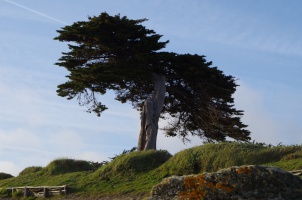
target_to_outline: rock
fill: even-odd
[[[255,200],[264,199],[262,200],[288,199],[293,200],[298,199],[302,199],[302,179],[286,171],[281,170],[277,168],[251,165],[245,166],[227,168],[214,173],[205,173],[197,175],[179,176],[173,176],[165,179],[159,184],[153,187],[149,200],[187,200],[192,199],[196,200],[200,199],[215,200],[225,200],[229,199],[234,200],[244,199]]]

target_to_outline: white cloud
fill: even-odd
[[[8,131],[0,130],[0,148],[3,147],[13,147],[33,149],[39,147],[40,147],[40,139],[34,134],[26,130],[20,129],[19,128],[14,130]]]
[[[202,140],[198,137],[189,135],[187,138],[191,141],[189,142],[183,143],[181,139],[178,136],[174,137],[166,137],[163,130],[159,130],[157,138],[157,149],[162,149],[167,150],[172,154],[174,154],[182,150],[196,146],[198,146],[202,144]],[[159,123],[159,127],[162,128],[163,128],[168,125],[168,122],[163,120],[160,120]]]
[[[63,156],[64,153],[65,155],[65,151],[68,154],[70,154],[70,152],[78,152],[86,145],[82,136],[76,132],[72,130],[64,130],[59,132],[51,134],[48,136],[46,136],[48,139],[52,149],[55,149],[56,152],[61,152]]]
[[[6,173],[10,174],[14,176],[17,176],[20,170],[15,163],[14,163],[10,161],[1,161],[0,159],[0,172]]]
[[[10,89],[5,85],[0,84],[0,88],[1,92],[4,98],[0,99],[1,105],[0,107],[2,111],[2,121],[14,121],[20,123],[26,123],[32,126],[36,126],[47,122],[47,117],[46,113],[42,113],[43,103],[41,106],[42,101],[42,97],[40,95],[38,91],[34,91],[34,89],[24,88],[17,88],[11,87]]]
[[[245,82],[240,81],[240,87],[238,87],[235,96],[235,102],[236,108],[240,110],[244,110],[244,115],[242,118],[243,123],[249,125],[248,128],[251,132],[252,141],[253,139],[257,142],[263,142],[275,145],[279,143],[288,144],[296,144],[302,141],[299,137],[299,133],[301,132],[301,126],[294,122],[290,122],[285,116],[286,114],[282,107],[285,102],[281,99],[270,97],[271,93],[269,92],[264,93],[262,89],[253,88]],[[280,91],[280,86],[276,85],[271,92],[273,93],[278,91],[281,93],[279,95],[275,93],[276,96],[283,95],[287,94],[287,101],[289,101],[288,91]],[[272,108],[274,112],[270,111]],[[295,103],[292,104],[296,105]]]
[[[243,123],[248,125],[247,129],[251,131],[251,136],[252,140],[259,142],[263,142],[275,145],[282,142],[283,136],[279,133],[280,126],[272,114],[270,113],[265,105],[265,99],[268,94],[264,94],[260,91],[258,91],[245,83],[245,82],[240,81],[239,86],[235,94],[235,105],[238,110],[244,110],[244,115],[242,118]]]
[[[161,132],[159,132],[157,139],[157,149],[161,149],[169,151],[172,154],[174,154],[185,149],[190,148],[196,146],[202,145],[202,141],[199,137],[195,136],[196,137],[190,136],[188,136],[188,139],[190,139],[190,142],[186,142],[185,145],[179,137],[167,137]]]
[[[76,159],[80,159],[88,161],[100,162],[104,161],[109,160],[107,155],[104,155],[100,153],[92,151],[83,151],[85,152],[81,152],[79,155],[75,156]]]

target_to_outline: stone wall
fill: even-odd
[[[285,171],[275,168],[251,165],[249,166],[232,167],[230,168],[221,170],[214,173],[205,173],[197,175],[181,176],[173,176],[165,179],[159,184],[153,187],[149,200],[187,200],[192,199],[196,200],[200,199],[215,200],[225,200],[230,199],[234,200],[245,199],[254,200],[281,199],[288,199],[293,200],[298,199],[302,199],[302,180],[297,176]]]

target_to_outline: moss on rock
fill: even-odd
[[[281,170],[277,168],[268,167],[253,165],[245,166],[227,168],[214,173],[205,173],[197,175],[192,175],[179,177],[175,176],[163,180],[163,182],[155,186],[152,190],[150,200],[167,199],[177,199],[181,200],[192,199],[230,199],[234,200],[238,199],[299,199],[302,195],[302,180],[298,177],[286,171]]]

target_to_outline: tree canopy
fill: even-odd
[[[94,112],[99,116],[108,108],[99,101],[97,95],[103,95],[109,90],[115,91],[117,100],[123,103],[130,102],[135,109],[142,110],[145,99],[151,99],[154,94],[154,76],[161,76],[165,78],[165,84],[164,103],[159,116],[168,120],[169,124],[164,130],[168,136],[180,136],[184,139],[190,134],[199,136],[210,141],[223,141],[229,137],[237,140],[246,141],[250,139],[250,132],[244,128],[248,127],[240,121],[244,111],[234,109],[234,100],[232,96],[237,86],[234,76],[226,75],[216,67],[212,67],[212,62],[208,62],[203,55],[180,54],[162,51],[169,41],[161,41],[161,36],[153,30],[147,29],[141,24],[147,19],[132,20],[118,15],[112,16],[102,12],[99,16],[89,17],[87,21],[78,21],[57,31],[60,35],[54,39],[68,43],[70,52],[64,53],[56,64],[69,70],[68,81],[58,86],[57,95],[70,99],[77,98],[80,104],[88,106],[88,112]]]

